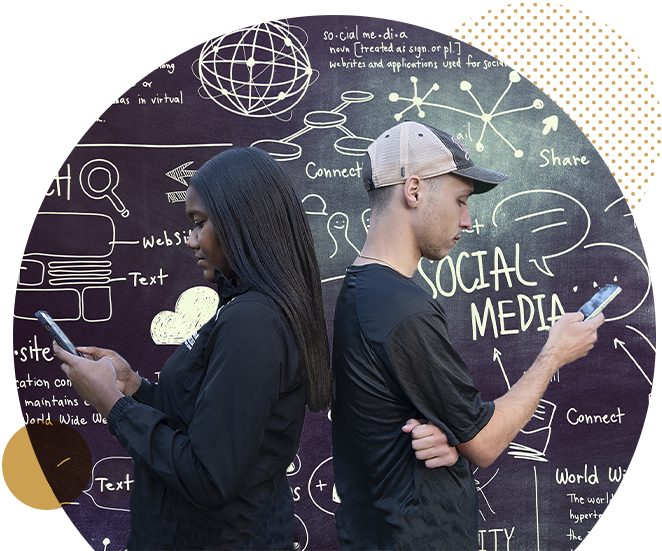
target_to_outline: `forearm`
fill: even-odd
[[[529,421],[535,412],[542,397],[552,377],[560,366],[554,355],[543,350],[529,369],[510,389],[506,394],[494,401],[495,406],[493,415],[489,422],[484,428],[474,439],[467,443],[458,445],[460,452],[471,462],[479,467],[487,467],[503,452],[518,433]]]

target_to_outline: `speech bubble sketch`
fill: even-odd
[[[595,275],[596,287],[600,287],[606,282],[618,282],[623,290],[605,311],[605,322],[615,321],[628,317],[637,311],[646,300],[650,293],[652,286],[652,281],[650,271],[646,263],[640,256],[624,246],[612,243],[592,243],[584,246],[584,251],[593,251],[600,259],[609,258],[609,262],[603,269],[603,273]],[[637,275],[637,268],[640,268],[646,282],[645,289],[642,293],[640,278],[637,278],[637,284],[628,284],[628,280],[632,283]],[[616,250],[606,253],[600,248],[607,247]],[[615,312],[621,312],[616,315],[611,315]]]
[[[550,277],[555,276],[547,264],[548,259],[558,257],[568,253],[578,247],[587,238],[591,225],[591,219],[588,211],[581,202],[569,195],[555,190],[529,190],[510,195],[495,206],[492,216],[493,227],[505,226],[512,229],[518,235],[523,236],[522,245],[525,257],[542,273]]]
[[[316,194],[310,194],[303,198],[301,202],[304,207],[305,214],[315,215],[319,215],[328,216],[327,209],[326,201],[320,195]]]
[[[89,497],[97,508],[116,511],[130,512],[129,505],[129,498],[133,480],[133,466],[131,457],[117,456],[103,458],[93,465],[90,486],[82,492]]]
[[[153,318],[150,329],[150,333],[153,340],[157,345],[173,344],[178,345],[193,334],[216,313],[218,305],[218,295],[213,289],[203,286],[191,288],[183,292],[178,299],[175,306],[175,311],[161,311]]]

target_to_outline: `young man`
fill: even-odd
[[[450,135],[419,123],[405,122],[383,133],[369,148],[363,162],[363,177],[371,207],[370,229],[363,250],[347,273],[336,305],[333,356],[333,365],[336,381],[336,398],[332,406],[334,475],[340,502],[335,518],[338,538],[343,549],[478,549],[478,500],[470,463],[484,468],[493,462],[531,418],[551,378],[560,367],[587,354],[595,342],[603,317],[582,324],[582,313],[567,313],[552,326],[546,343],[533,365],[509,391],[494,402],[483,402],[467,368],[450,343],[446,315],[437,302],[411,279],[422,256],[435,261],[445,257],[471,223],[467,202],[471,194],[484,193],[507,179],[505,175],[476,167],[461,144]],[[413,456],[410,438],[401,430],[404,420],[424,418],[447,434],[448,443],[459,451],[459,458],[453,466],[429,469]]]

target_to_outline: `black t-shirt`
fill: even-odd
[[[131,497],[131,524],[128,549],[292,549],[297,538],[292,495],[286,473],[298,449],[305,413],[306,386],[294,338],[279,308],[265,295],[244,285],[236,289],[223,278],[220,298],[229,300],[215,316],[182,344],[162,368],[158,384],[143,383],[133,397],[123,397],[113,407],[108,418],[109,429],[134,459],[134,480]]]
[[[336,528],[341,547],[348,549],[417,549],[458,550],[478,548],[478,507],[476,487],[469,463],[462,455],[454,466],[430,469],[414,457],[410,436],[400,430],[409,418],[426,419],[443,430],[452,446],[469,441],[487,424],[494,410],[493,402],[483,402],[473,384],[468,369],[450,343],[446,318],[442,307],[413,281],[382,265],[371,265],[349,267],[337,301],[334,326],[333,368],[336,380],[336,397],[332,406],[334,477],[340,504],[336,512]]]

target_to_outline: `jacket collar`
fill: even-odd
[[[222,303],[226,303],[236,296],[245,293],[251,287],[246,281],[238,284],[234,278],[230,281],[220,270],[215,269],[214,275],[219,295],[222,299]]]

